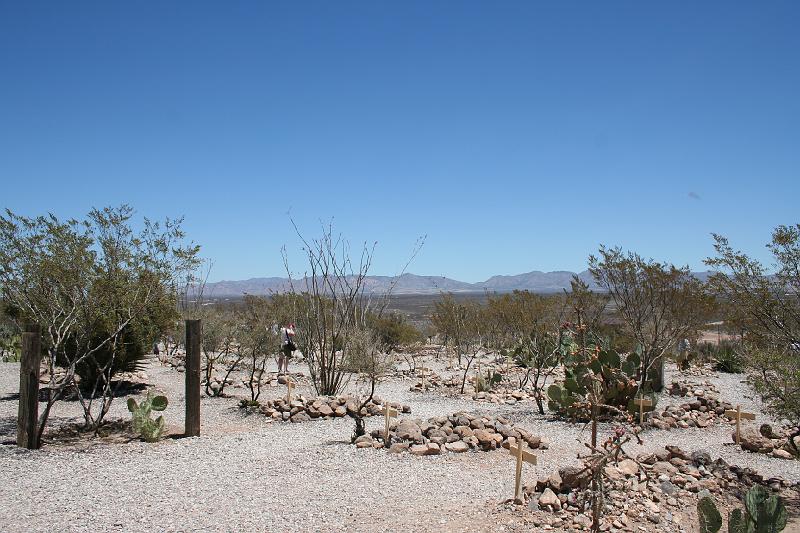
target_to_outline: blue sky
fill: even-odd
[[[333,218],[335,228],[353,242],[378,241],[373,274],[393,274],[403,265],[419,235],[429,236],[410,271],[471,281],[534,270],[584,270],[587,256],[602,242],[698,269],[713,249],[710,232],[726,234],[734,245],[762,258],[772,227],[797,222],[800,157],[800,5],[796,2],[422,2],[98,2],[0,3],[0,206],[28,215],[51,211],[62,216],[79,216],[95,206],[131,203],[142,216],[185,216],[185,228],[213,262],[212,281],[284,274],[280,247],[287,244],[293,269],[302,270],[288,211],[308,237],[319,234],[319,221]]]

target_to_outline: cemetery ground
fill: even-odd
[[[60,531],[477,531],[508,531],[573,530],[585,527],[585,517],[536,505],[539,493],[519,505],[513,504],[515,461],[505,449],[424,455],[391,452],[371,447],[358,448],[349,442],[355,425],[350,417],[319,418],[297,423],[282,422],[255,410],[239,409],[238,400],[250,396],[247,388],[227,388],[230,398],[201,398],[201,437],[164,439],[156,443],[141,442],[122,423],[95,439],[52,429],[42,450],[30,451],[12,446],[16,428],[19,364],[0,364],[0,467],[4,479],[0,489],[0,530],[5,532]],[[401,420],[445,417],[460,412],[503,418],[545,441],[538,449],[524,448],[537,456],[537,465],[523,463],[521,480],[529,491],[564,466],[580,464],[576,454],[584,452],[589,428],[538,414],[533,400],[507,404],[473,401],[472,394],[458,395],[456,390],[433,389],[420,392],[409,390],[420,378],[399,372],[378,386],[379,398],[411,407],[411,413],[398,413]],[[796,491],[800,476],[800,461],[742,450],[732,442],[733,423],[723,418],[704,428],[645,429],[640,446],[634,440],[625,446],[630,455],[664,454],[665,446],[677,446],[688,455],[700,451],[735,466],[751,468],[766,479],[778,477],[786,481],[781,490],[791,516],[786,531],[800,531]],[[611,531],[697,531],[696,493],[673,486],[677,492],[652,496],[640,482],[627,480],[635,486],[621,496],[633,503],[636,490],[652,503],[613,513],[617,525],[608,524]],[[756,422],[742,421],[745,428],[770,422],[756,396],[743,382],[745,375],[706,371],[701,376],[682,374],[672,365],[668,366],[667,385],[674,381],[708,382],[720,399],[756,415]],[[142,372],[130,378],[169,398],[164,415],[171,433],[181,433],[184,420],[184,374],[153,357]],[[50,426],[66,428],[81,421],[81,410],[75,401],[56,404]],[[423,364],[445,380],[460,373],[446,370],[447,360],[428,357]],[[262,389],[261,402],[286,396],[286,386],[273,381]],[[115,399],[108,419],[130,420],[125,397]],[[367,433],[384,430],[383,416],[366,418]],[[314,396],[307,379],[298,379],[294,395]],[[688,401],[665,393],[659,400],[658,409]],[[289,371],[307,374],[307,366],[296,361]],[[600,424],[600,439],[610,434],[614,425]],[[712,494],[724,508],[725,490]],[[137,400],[146,394],[140,389],[132,394]]]

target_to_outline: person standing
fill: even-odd
[[[295,327],[293,323],[290,323],[280,329],[281,343],[281,352],[278,359],[278,374],[288,374],[288,367],[289,361],[297,347],[294,341],[295,333]]]

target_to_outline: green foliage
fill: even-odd
[[[598,345],[594,351],[594,355],[588,358],[581,358],[569,343],[565,347],[565,379],[559,384],[553,384],[548,389],[548,409],[570,419],[586,420],[589,415],[584,401],[593,382],[600,382],[606,405],[621,409],[630,409],[638,388],[635,376],[641,362],[635,353],[630,355],[624,360],[615,351],[601,350]],[[652,401],[655,405],[655,396]]]
[[[144,441],[149,442],[155,442],[159,440],[163,434],[165,425],[163,415],[154,420],[151,417],[151,411],[164,411],[169,403],[165,396],[154,396],[149,391],[146,398],[138,405],[134,398],[129,398],[127,402],[128,409],[132,414],[132,424],[133,430],[139,434]]]
[[[257,400],[240,399],[239,406],[242,409],[248,409],[257,408],[260,406],[260,402]]]
[[[597,256],[589,256],[589,270],[596,282],[608,291],[615,304],[615,312],[627,335],[646,348],[641,354],[642,365],[638,377],[643,387],[649,383],[657,392],[663,388],[663,376],[661,362],[665,353],[680,339],[691,336],[708,321],[716,306],[715,300],[702,283],[692,275],[688,267],[679,268],[674,265],[648,260],[633,252],[625,252],[620,248],[608,248],[601,246]]]
[[[701,348],[704,352],[704,356],[714,361],[714,367],[721,372],[726,372],[730,374],[741,374],[745,369],[745,360],[742,354],[733,343],[728,342],[724,342],[717,345],[709,344],[705,345]]]
[[[700,533],[716,533],[722,528],[722,517],[715,504],[712,498],[706,496],[698,499],[697,508]]]
[[[486,376],[480,375],[476,376],[476,383],[475,388],[476,392],[485,392],[491,390],[496,385],[502,382],[502,373],[487,369]]]
[[[771,494],[769,490],[760,485],[755,485],[745,494],[745,509],[735,509],[729,516],[729,533],[776,533],[781,531],[785,528],[787,520],[786,510],[782,500],[779,496]]]
[[[792,226],[778,226],[773,232],[771,241],[767,246],[773,256],[767,265],[733,248],[724,236],[714,235],[716,255],[705,262],[716,272],[709,279],[709,284],[726,303],[724,321],[727,330],[737,333],[741,338],[741,353],[745,359],[747,367],[755,370],[752,375],[753,384],[771,414],[778,418],[786,418],[794,425],[800,424],[800,351],[795,349],[797,340],[800,336],[800,300],[797,296],[800,287],[800,223]]]
[[[422,333],[402,315],[397,313],[391,313],[381,316],[371,316],[368,322],[370,326],[374,331],[383,349],[387,351],[391,351],[423,340]]]

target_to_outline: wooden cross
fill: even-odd
[[[521,488],[521,483],[522,465],[523,461],[527,462],[533,465],[537,465],[537,456],[534,454],[523,450],[522,442],[518,440],[517,444],[509,444],[509,455],[510,455],[516,458],[515,482],[515,500],[522,500]]]
[[[385,446],[388,446],[390,442],[389,430],[390,422],[391,418],[395,418],[399,415],[397,409],[390,407],[387,402],[384,407],[383,413],[385,417],[385,425],[384,442]]]
[[[741,411],[740,405],[736,405],[736,410],[726,410],[725,415],[732,418],[735,417],[736,421],[736,443],[740,445],[740,433],[741,419],[755,420],[756,417],[755,414]]]
[[[653,407],[653,401],[647,398],[640,397],[633,400],[635,405],[639,406],[639,410],[640,426],[643,426],[643,421],[644,407]]]
[[[286,386],[287,384],[287,403],[291,403],[292,399],[292,393],[295,387],[295,385],[291,379],[287,379]]]
[[[426,390],[426,385],[425,380],[427,368],[423,366],[420,369],[422,380],[422,390]]]

